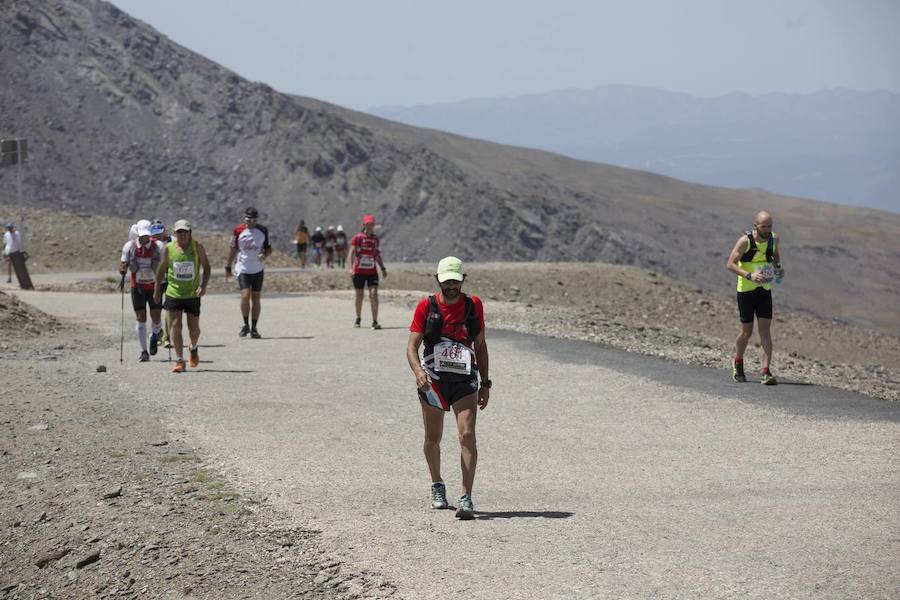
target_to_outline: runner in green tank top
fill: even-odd
[[[167,244],[158,267],[154,297],[157,302],[161,299],[161,281],[167,278],[168,282],[164,307],[171,316],[172,324],[171,336],[176,355],[176,363],[171,371],[178,373],[185,371],[185,362],[183,356],[182,313],[187,313],[187,321],[190,340],[190,365],[193,369],[199,365],[198,343],[200,332],[199,324],[200,308],[200,299],[205,293],[211,272],[207,255],[203,246],[192,238],[191,225],[189,221],[183,219],[176,222],[174,228],[175,240]]]
[[[733,379],[737,382],[745,382],[744,363],[744,353],[752,335],[755,317],[759,324],[759,335],[763,355],[761,384],[774,385],[778,382],[770,370],[773,348],[771,334],[771,324],[773,315],[771,283],[775,278],[779,283],[784,274],[780,258],[780,238],[772,232],[773,220],[769,212],[759,211],[754,221],[754,229],[737,240],[728,258],[727,269],[738,276],[737,295],[741,329],[736,340],[736,350],[733,366]]]

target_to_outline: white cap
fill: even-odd
[[[315,232],[320,232],[322,231],[322,227],[321,226],[317,226],[315,229]]]
[[[337,231],[343,232],[344,231],[342,225],[338,225],[337,227]]]
[[[150,231],[149,227],[138,227],[137,232],[138,237],[148,236],[152,235]]]

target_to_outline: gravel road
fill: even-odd
[[[118,347],[83,351],[129,389],[140,389],[164,418],[169,431],[193,444],[234,483],[263,497],[297,526],[322,531],[327,548],[355,570],[385,578],[403,598],[767,598],[893,598],[900,587],[900,518],[897,511],[900,482],[900,405],[837,390],[803,385],[764,386],[723,382],[721,373],[624,353],[595,345],[490,330],[490,302],[486,305],[493,391],[490,407],[479,415],[479,464],[474,496],[479,519],[458,523],[451,512],[427,509],[429,480],[421,452],[421,418],[404,353],[410,311],[393,305],[382,305],[382,331],[352,328],[352,308],[349,300],[316,295],[265,297],[260,340],[238,339],[239,320],[236,295],[212,295],[203,300],[201,366],[183,375],[170,375],[164,349],[150,364],[139,364],[129,318],[125,365],[118,366]],[[19,292],[20,298],[53,315],[76,318],[109,334],[119,332],[119,298],[106,295]],[[458,446],[448,421],[444,442],[444,475],[452,499],[459,496]]]

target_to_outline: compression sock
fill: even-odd
[[[257,328],[258,319],[253,319],[252,322],[251,330],[256,330]]]
[[[245,327],[249,325],[249,316],[242,316]]]
[[[139,343],[142,351],[147,351],[147,341],[146,330],[147,330],[145,322],[137,322],[136,326],[136,330]]]

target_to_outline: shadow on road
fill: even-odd
[[[253,373],[256,371],[254,370],[224,369],[205,369],[202,368],[198,369],[190,369],[185,371],[185,373]]]
[[[315,339],[315,336],[264,336],[259,339],[266,340],[300,340]]]
[[[486,520],[510,518],[535,518],[562,519],[571,517],[575,513],[563,511],[512,511],[490,512],[484,512],[478,511],[476,515],[476,519],[481,520]]]

